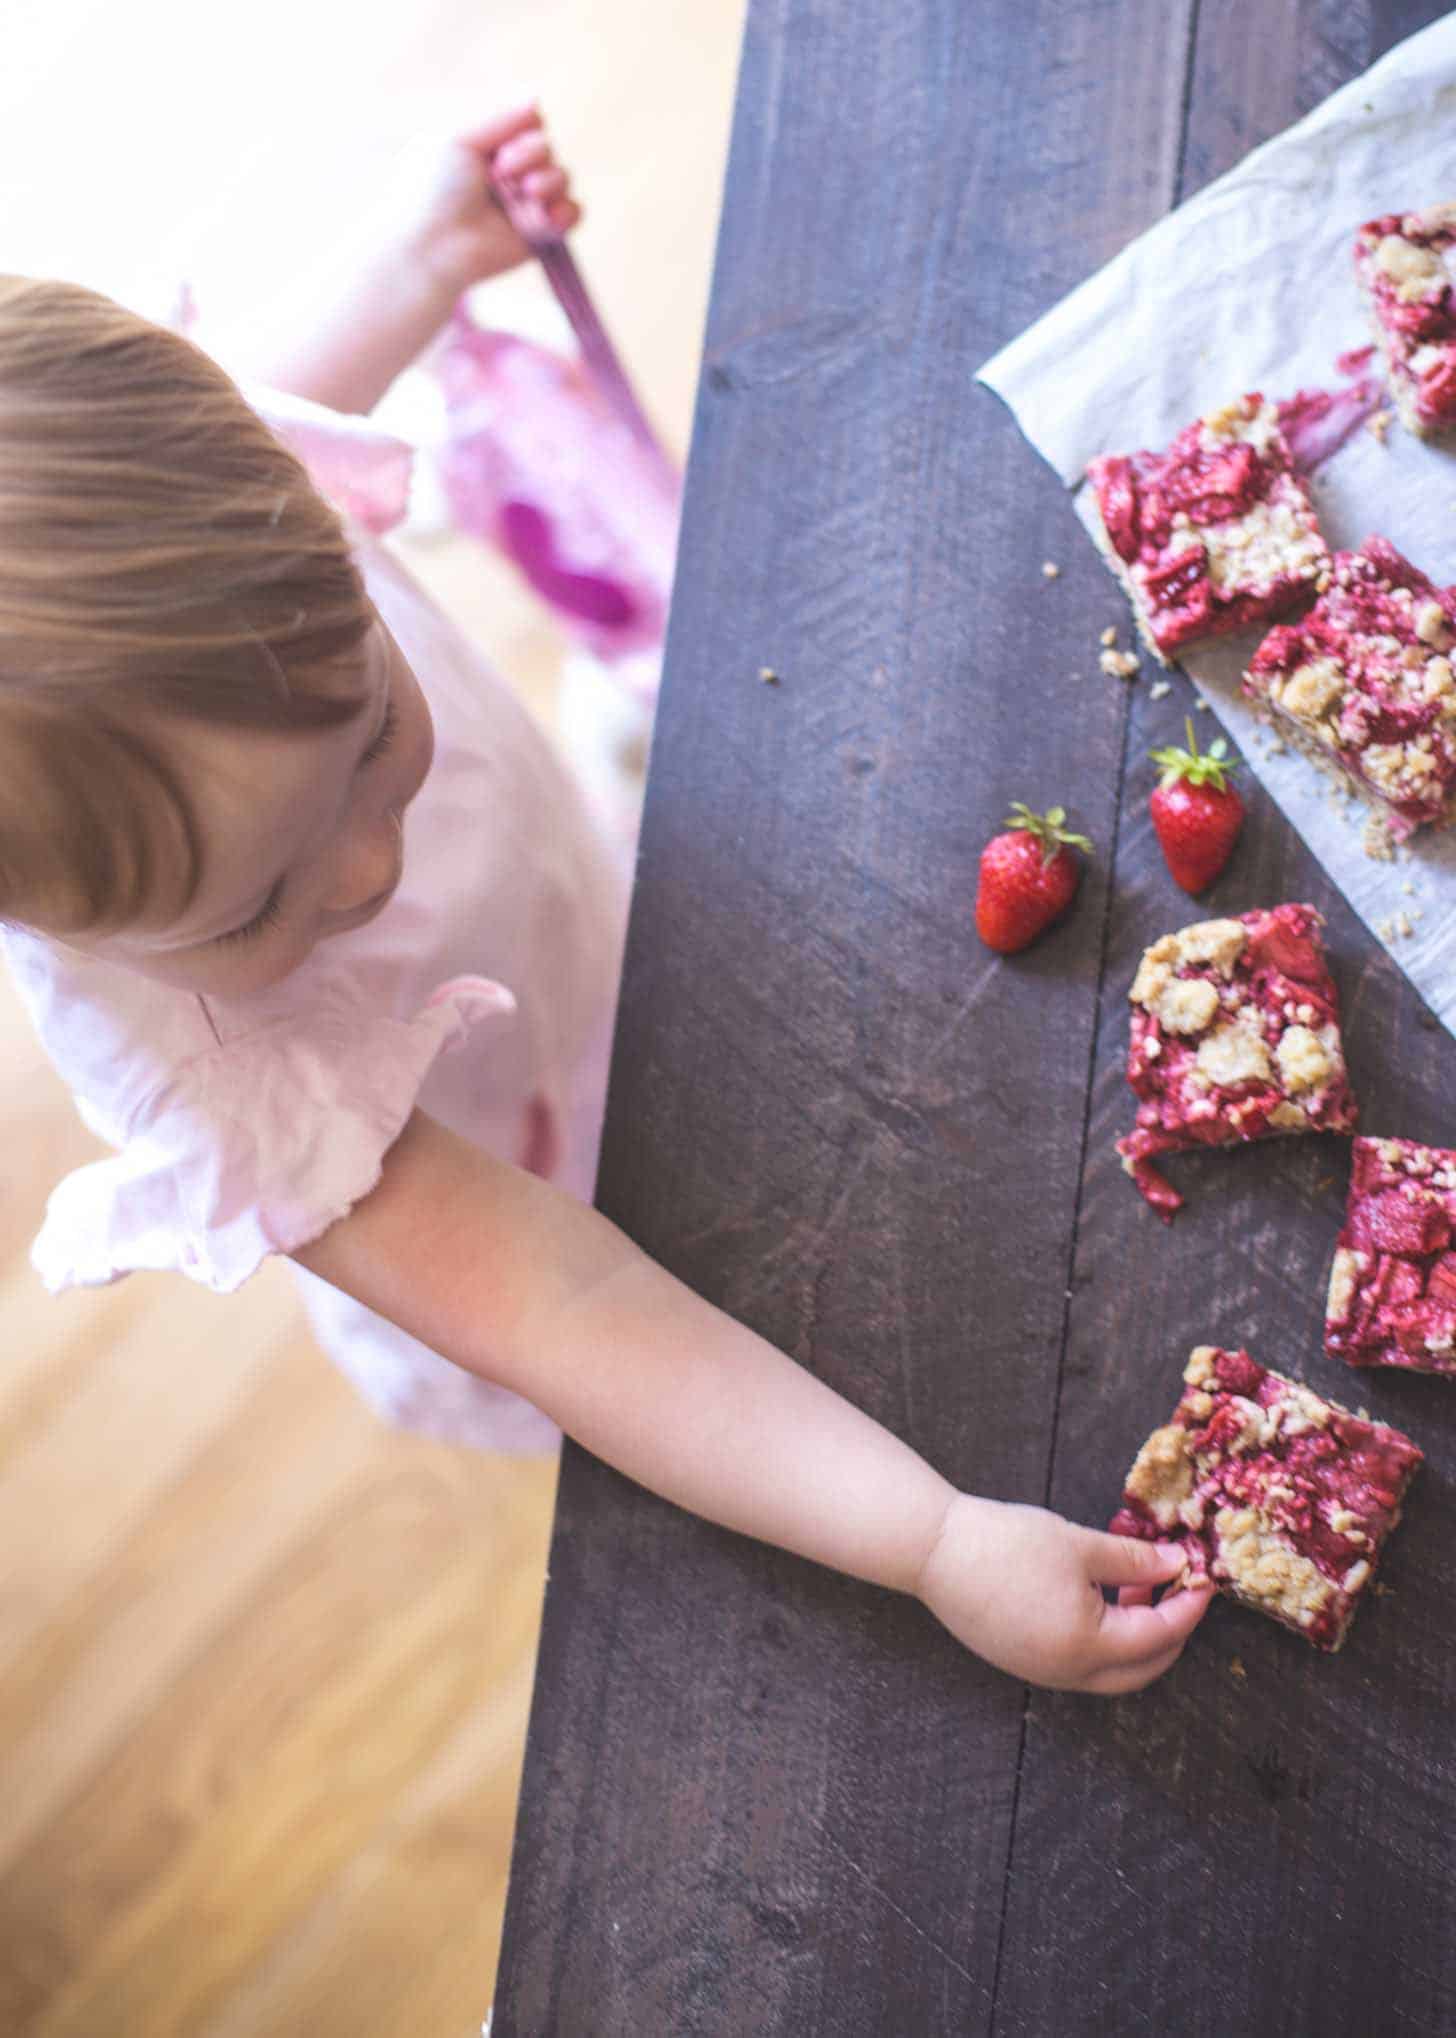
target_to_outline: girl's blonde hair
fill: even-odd
[[[199,882],[198,832],[183,786],[155,736],[167,716],[278,730],[321,728],[356,711],[358,692],[339,685],[340,663],[356,650],[375,619],[339,519],[220,368],[193,343],[78,285],[0,276],[0,917],[67,933],[126,925],[164,890],[180,911]]]

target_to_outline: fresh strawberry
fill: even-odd
[[[1018,801],[1006,821],[1006,832],[993,837],[981,853],[976,908],[976,929],[986,945],[1005,954],[1023,949],[1070,907],[1080,882],[1081,867],[1072,849],[1090,851],[1092,845],[1085,836],[1065,831],[1066,811],[1060,806],[1052,807],[1043,818]]]
[[[1150,797],[1150,814],[1168,867],[1177,884],[1192,895],[1203,891],[1220,873],[1228,861],[1243,822],[1244,802],[1228,777],[1238,761],[1228,757],[1225,740],[1217,738],[1206,753],[1199,751],[1190,718],[1185,723],[1189,748],[1168,747],[1151,752],[1152,760],[1162,768],[1162,777]]]

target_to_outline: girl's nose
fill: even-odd
[[[343,845],[326,905],[330,913],[346,916],[383,903],[398,882],[402,860],[402,818],[398,812],[389,811],[365,827],[352,829]]]

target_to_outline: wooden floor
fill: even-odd
[[[312,1347],[285,1269],[271,1265],[234,1298],[218,1298],[171,1277],[135,1277],[106,1290],[49,1299],[28,1266],[26,1252],[53,1182],[95,1152],[3,983],[0,990],[0,1866],[0,2034],[13,2038],[471,2038],[491,1997],[555,1478],[554,1463],[498,1461],[389,1434]],[[516,0],[347,9],[315,6],[275,127],[286,163],[288,111],[301,118],[341,19],[371,26],[401,126],[439,97],[442,53],[496,105],[498,73],[539,87],[593,209],[581,254],[667,435],[685,444],[733,81],[742,0]],[[179,0],[109,10],[78,0],[20,12],[19,55],[0,84],[0,265],[77,273],[112,289],[121,199],[157,203],[145,185],[172,104],[187,154],[211,65]],[[413,561],[548,713],[559,642],[501,574],[457,542],[417,537]],[[169,190],[190,192],[209,238],[193,268],[217,299],[262,256],[266,205],[172,163]],[[97,156],[125,135],[117,177],[82,192],[73,139],[83,131]],[[261,65],[289,10],[268,0],[246,55]],[[155,118],[112,89],[121,64],[155,97]],[[173,102],[156,52],[171,49]]]

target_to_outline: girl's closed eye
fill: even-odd
[[[278,924],[285,880],[280,878],[273,887],[260,910],[250,921],[215,938],[213,945],[227,945],[245,941],[255,938],[268,928]]]
[[[260,909],[250,920],[214,939],[212,946],[226,946],[251,941],[280,922],[285,879],[280,877]],[[398,730],[399,711],[392,698],[386,705],[384,717],[378,732],[359,759],[361,767],[379,759],[391,748]]]
[[[368,764],[383,756],[391,746],[397,731],[399,716],[395,704],[392,699],[387,705],[384,719],[380,730],[361,757],[361,764]]]

